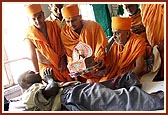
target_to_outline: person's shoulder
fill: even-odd
[[[29,27],[24,28],[24,30],[25,36],[34,34],[35,29],[36,30],[34,26],[32,25],[27,26]]]
[[[91,27],[101,27],[101,25],[95,21],[91,20],[83,20],[83,22],[84,24],[89,26],[89,27],[93,26]]]
[[[60,27],[57,22],[56,20],[45,20],[47,27],[52,27],[52,25],[55,27],[60,28]]]
[[[97,25],[98,23],[96,21],[90,20],[83,20],[84,23],[95,24]]]
[[[44,84],[40,83],[34,83],[28,90],[34,91],[37,90],[44,89],[46,86]]]
[[[45,20],[45,23],[48,24],[50,24],[54,22],[50,20],[49,20]]]
[[[61,32],[62,32],[65,31],[63,32],[72,31],[69,26],[66,25],[68,24],[64,24],[61,28]]]
[[[145,37],[144,39],[141,35],[133,33],[132,31],[131,34],[131,40],[135,42],[136,41],[137,42],[141,42],[139,41],[145,42]]]
[[[131,32],[131,37],[142,38],[142,36],[138,34]]]

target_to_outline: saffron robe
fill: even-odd
[[[140,9],[135,15],[129,16],[132,18],[131,27],[132,28],[136,27],[137,26],[143,25],[142,20],[141,13]],[[147,39],[146,35],[146,31],[142,32],[140,34],[146,41]],[[149,41],[147,41],[147,42],[148,42]]]
[[[71,79],[69,75],[67,74],[69,73],[68,68],[66,71],[62,72],[61,73],[58,69],[58,66],[60,59],[64,54],[65,56],[65,51],[62,43],[60,37],[60,29],[57,24],[56,21],[46,21],[47,33],[48,33],[49,41],[47,41],[47,38],[34,26],[30,26],[27,28],[26,37],[26,38],[30,39],[43,56],[53,65],[50,65],[42,63],[39,62],[40,73],[42,77],[43,75],[43,70],[47,68],[52,68],[54,72],[54,74],[57,80],[65,82],[67,81],[71,81]]]
[[[145,27],[146,27],[146,31],[147,37],[149,44],[153,47],[161,42],[165,41],[164,40],[164,5],[162,4],[143,4],[142,7],[142,11],[141,13],[142,17],[142,21]],[[161,57],[161,77],[165,76],[164,75],[164,50],[162,50],[160,51]]]
[[[142,21],[145,27],[146,27],[146,31],[147,37],[149,43],[152,47],[162,41],[163,41],[164,37],[164,11],[163,4],[146,4],[142,5],[141,16],[142,14]]]
[[[133,18],[132,19],[131,26],[131,28],[133,28],[137,26],[144,26],[142,20],[141,14],[141,10],[140,9],[137,13],[129,17]],[[148,42],[147,38],[146,31],[142,31],[144,32],[138,33],[140,35],[145,39],[147,47],[146,51],[145,60],[151,59],[150,58],[152,54],[152,50],[151,52],[152,49]]]
[[[83,27],[81,31],[80,35],[74,31],[72,30],[66,25],[62,28],[61,33],[61,38],[65,48],[67,55],[68,59],[68,63],[71,63],[73,61],[72,58],[72,53],[74,48],[79,42],[79,41],[83,42],[91,46],[93,52],[93,56],[95,56],[95,60],[100,59],[104,60],[105,56],[105,49],[108,43],[108,42],[105,35],[103,30],[101,26],[97,23],[93,21],[89,21],[83,20]],[[90,79],[91,76],[93,77],[92,75],[87,76],[86,77],[85,75],[86,79]],[[100,78],[96,78],[94,79],[98,79]]]
[[[144,55],[146,51],[146,44],[145,39],[141,37],[141,36],[137,34],[131,33],[130,37],[127,42],[124,46],[124,48],[122,49],[123,46],[119,45],[115,42],[113,44],[109,53],[106,58],[106,62],[111,66],[111,69],[107,76],[103,77],[100,81],[105,81],[109,79],[113,78],[132,70],[134,68],[136,60],[138,57]]]

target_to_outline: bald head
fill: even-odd
[[[19,86],[23,89],[27,89],[32,85],[35,83],[42,83],[42,79],[40,75],[38,74],[40,73],[36,73],[32,71],[27,71],[23,73],[19,76],[18,81]]]

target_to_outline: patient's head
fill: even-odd
[[[40,75],[38,74],[40,73],[36,73],[33,71],[27,71],[23,73],[19,76],[18,81],[18,83],[22,89],[27,89],[32,85],[35,83],[42,83],[42,79]]]

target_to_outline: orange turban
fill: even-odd
[[[130,30],[131,28],[131,18],[127,17],[112,17],[112,29],[126,30]]]
[[[42,11],[41,5],[39,4],[30,4],[26,6],[25,7],[26,11],[28,15],[28,16],[32,16],[37,13]]]
[[[69,5],[68,5],[62,8],[61,10],[63,18],[68,18],[76,16],[80,15],[79,14],[79,9],[77,4],[71,4]]]

